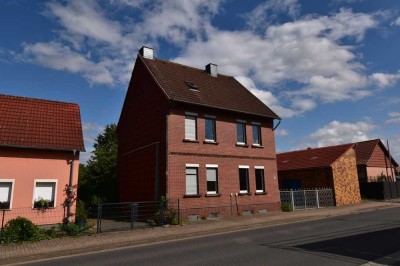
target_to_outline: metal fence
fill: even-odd
[[[146,202],[105,203],[99,203],[96,211],[92,210],[90,214],[97,217],[97,232],[99,233],[109,231],[125,230],[148,227],[161,226],[165,224],[178,223],[179,221],[179,199],[175,200]]]
[[[320,189],[316,189],[294,190],[281,190],[280,193],[281,203],[283,204],[285,203],[290,204],[293,210],[308,209],[325,207],[334,206],[334,201],[333,192],[331,188],[324,188]]]

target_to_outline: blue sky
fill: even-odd
[[[202,68],[210,62],[217,64],[221,73],[232,75],[283,118],[276,135],[277,152],[380,138],[389,141],[392,154],[400,161],[400,0],[279,0],[257,1],[227,0],[146,0],[50,1],[10,0],[0,2],[0,93],[78,103],[81,109],[86,149],[91,152],[94,139],[107,123],[117,123],[136,56],[141,45],[153,46],[156,57]],[[81,156],[85,160],[91,155],[87,153]]]

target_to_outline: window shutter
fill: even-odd
[[[35,194],[35,200],[44,199],[49,201],[53,201],[54,200],[55,184],[56,183],[44,182],[38,182],[36,183]]]
[[[0,185],[0,202],[9,202],[11,198],[11,193],[12,183],[10,182],[1,182]]]
[[[185,139],[196,140],[196,117],[192,116],[185,116]]]
[[[207,171],[206,175],[207,173],[207,181],[216,181],[216,169],[213,169],[207,168],[206,172]]]
[[[187,168],[186,171],[186,194],[189,195],[196,195],[198,194],[197,189],[197,169],[195,168]]]

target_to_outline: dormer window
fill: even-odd
[[[185,81],[185,83],[189,88],[190,89],[198,91],[199,89],[199,87],[194,83],[190,81]]]

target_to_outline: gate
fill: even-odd
[[[329,188],[325,189],[320,189],[298,190],[281,190],[280,195],[281,203],[285,203],[290,204],[293,210],[309,209],[325,207],[334,206],[333,191]]]

